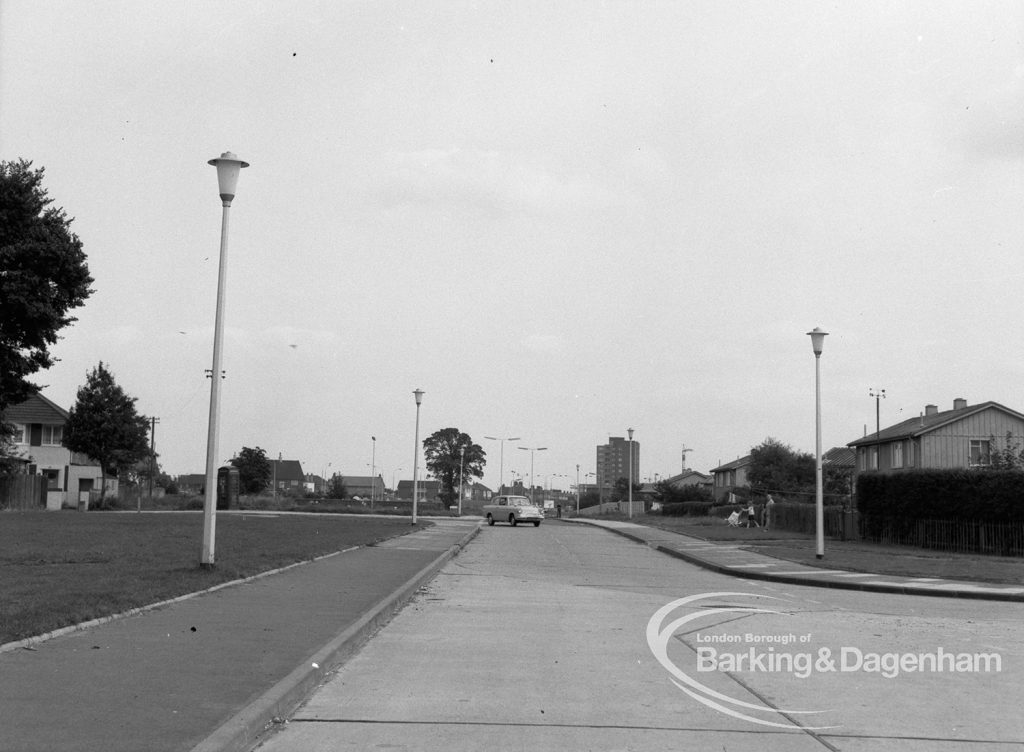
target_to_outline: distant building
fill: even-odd
[[[745,487],[749,485],[747,474],[752,463],[752,457],[748,455],[710,470],[714,478],[713,491],[715,499],[719,501],[724,498],[735,489]]]
[[[276,485],[277,491],[287,491],[297,492],[305,490],[305,477],[299,460],[286,460],[270,459],[271,471],[271,489]]]
[[[686,486],[699,486],[706,487],[709,491],[713,487],[714,481],[712,476],[694,470],[686,469],[680,474],[662,480],[663,483],[676,488],[680,488]]]
[[[418,480],[418,485],[419,501],[435,501],[440,497],[441,487],[440,481],[432,480]],[[412,480],[400,480],[396,492],[398,499],[403,500],[412,501],[414,484]]]
[[[376,476],[360,476],[338,475],[334,477],[340,477],[350,498],[356,498],[368,500],[383,500],[385,495],[385,486],[380,474]]]
[[[621,478],[628,478],[630,474],[630,447],[632,447],[632,476],[635,484],[640,476],[639,468],[640,446],[638,441],[631,441],[623,437],[609,437],[608,444],[596,446],[596,463],[597,481],[602,493],[606,493],[613,489],[616,481]]]

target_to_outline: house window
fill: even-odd
[[[891,445],[892,447],[891,466],[894,468],[903,468],[903,442],[897,442]]]
[[[969,464],[972,466],[986,466],[990,464],[990,449],[988,440],[971,440],[969,447]]]
[[[41,442],[43,446],[60,446],[63,438],[63,425],[44,425],[42,427],[42,440]]]
[[[867,450],[864,448],[860,448],[858,451],[858,469],[862,471],[866,470],[867,466]]]
[[[13,424],[14,428],[13,441],[16,444],[28,444],[29,442],[28,426],[23,424]]]
[[[41,471],[42,475],[47,478],[47,484],[48,490],[60,490],[59,481],[59,470],[53,469],[45,469]]]

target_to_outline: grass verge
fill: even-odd
[[[660,515],[643,515],[631,521],[716,542],[734,542],[749,550],[784,560],[815,567],[899,576],[961,580],[1001,584],[1024,585],[1024,559],[980,554],[952,553],[907,546],[884,545],[867,542],[825,539],[825,557],[820,561],[817,557],[814,535],[774,529],[767,532],[760,528],[730,527],[720,518],[667,517]]]
[[[0,644],[143,606],[354,546],[367,545],[423,527],[423,522],[413,528],[409,520],[321,515],[269,515],[221,512],[216,519],[215,568],[200,568],[203,520],[201,513],[142,514],[68,511],[64,512],[0,512]]]

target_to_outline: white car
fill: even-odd
[[[493,525],[498,521],[507,521],[510,525],[515,526],[520,522],[532,522],[536,528],[544,518],[544,512],[532,503],[526,496],[496,496],[491,503],[483,507],[483,513],[488,524]]]

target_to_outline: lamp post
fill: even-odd
[[[208,162],[217,168],[219,192],[222,203],[222,220],[216,305],[212,369],[210,374],[211,384],[207,450],[202,551],[200,565],[206,569],[215,566],[216,488],[216,458],[218,449],[220,385],[222,374],[223,309],[226,284],[226,261],[228,242],[229,210],[234,197],[240,168],[250,166],[230,152],[224,152],[221,156]]]
[[[626,497],[629,501],[630,509],[630,519],[633,519],[633,428],[627,428],[626,432],[630,434],[630,466],[629,489]]]
[[[530,497],[531,505],[534,504],[534,488],[535,484],[534,465],[534,453],[538,451],[545,451],[547,447],[519,447],[520,450],[530,451],[531,455],[531,471],[530,475],[531,481]]]
[[[580,505],[580,465],[578,462],[576,465],[576,512],[578,517]]]
[[[461,517],[462,504],[463,498],[463,472],[465,447],[460,447],[460,462],[459,485],[459,497],[458,501],[457,514]]]
[[[419,445],[418,437],[419,427],[420,406],[424,392],[420,388],[413,391],[416,404],[416,413],[415,436],[414,448],[413,487],[412,524],[416,524],[417,520],[418,486],[418,467]]]
[[[371,491],[370,508],[372,512],[375,498],[375,455],[376,437],[371,435],[372,444],[371,475],[370,479],[371,481]]]
[[[822,457],[821,422],[820,362],[824,339],[828,333],[817,327],[807,334],[812,338],[812,346],[815,357],[815,402],[816,424],[816,558],[821,560],[824,556],[823,500]]]
[[[499,476],[499,484],[498,493],[500,494],[504,484],[503,471],[503,447],[505,441],[516,441],[520,440],[520,437],[509,437],[501,438],[489,436],[483,437],[488,440],[500,441],[500,453]]]

